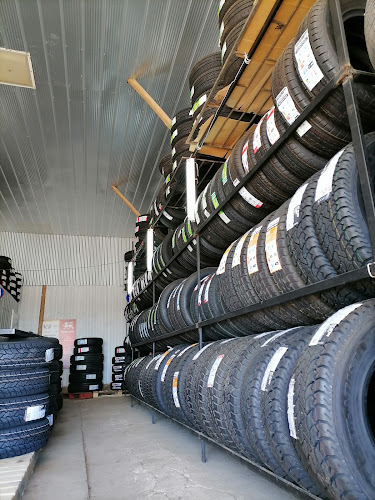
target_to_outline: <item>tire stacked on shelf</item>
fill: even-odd
[[[111,390],[124,390],[124,374],[125,368],[129,362],[129,357],[126,352],[125,347],[121,346],[117,346],[115,349],[115,355],[112,359],[112,375]],[[131,355],[130,360],[131,362]]]
[[[46,444],[50,431],[50,423],[46,416],[49,412],[51,398],[49,393],[50,385],[50,366],[55,356],[54,348],[49,340],[35,336],[24,338],[14,338],[0,337],[0,458],[6,458],[20,455],[38,450]]]
[[[220,29],[219,45],[221,49],[221,61],[224,66],[249,16],[253,6],[253,0],[226,0],[219,11],[219,31]],[[226,71],[223,77],[223,86],[229,85],[235,77],[243,61],[243,60],[235,55],[232,55]]]
[[[137,217],[135,228],[135,251],[136,257],[134,269],[134,280],[138,279],[146,270],[147,263],[146,260],[147,248],[146,250],[147,242],[147,231],[150,226],[149,214],[144,214]]]
[[[375,484],[372,465],[375,457],[373,394],[375,386],[375,339],[373,335],[375,324],[375,298],[345,307],[331,316],[322,324],[209,343],[200,348],[196,345],[179,345],[153,358],[148,356],[135,360],[126,370],[125,379],[126,388],[132,395],[260,465],[317,496],[330,499],[349,498],[373,499]]]
[[[75,347],[71,358],[68,393],[82,393],[95,391],[99,391],[103,389],[103,362],[104,358],[102,351],[103,339],[96,337],[76,339],[74,343]]]
[[[374,33],[375,13],[375,0],[367,0],[365,14],[364,35],[365,33],[366,44],[370,60],[374,69],[375,69],[375,37]]]
[[[190,96],[192,108],[191,108],[190,113],[194,122],[201,111],[203,105],[207,100],[208,96],[218,77],[222,68],[220,52],[214,52],[203,57],[194,64],[189,74]],[[217,91],[218,91],[224,86],[218,82]]]
[[[20,299],[21,290],[23,283],[23,278],[21,273],[17,272],[13,268],[6,268],[1,270],[0,284],[18,303]],[[7,267],[7,260],[4,263],[6,267]],[[11,260],[5,257],[3,258],[8,259],[11,263]]]

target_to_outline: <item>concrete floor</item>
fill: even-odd
[[[151,425],[151,411],[140,404],[130,408],[130,397],[101,397],[93,400],[66,400],[47,446],[42,450],[33,474],[23,496],[24,500],[136,500],[140,499],[201,500],[284,500],[296,498],[251,470],[219,448],[211,444],[207,445],[207,464],[202,464],[200,460],[200,440],[193,434],[161,416],[157,416],[156,425]]]

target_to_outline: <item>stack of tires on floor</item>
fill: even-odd
[[[126,367],[131,359],[128,355],[124,346],[117,346],[115,349],[115,355],[112,359],[112,377],[111,390],[124,390],[124,372]]]
[[[102,351],[103,339],[96,337],[76,339],[74,343],[75,347],[71,358],[68,393],[84,393],[103,390],[103,365],[104,357]]]
[[[59,360],[62,354],[61,345],[50,339],[36,336],[26,337],[15,337],[0,337],[0,458],[6,458],[20,455],[38,450],[45,445],[58,410],[62,407],[60,375],[61,371]]]
[[[135,360],[125,369],[125,388],[134,396],[251,460],[322,498],[339,499],[374,499],[375,485],[373,467],[375,460],[375,335],[375,298],[343,308],[331,316],[321,325],[303,327],[207,343],[200,350],[198,345],[180,345],[154,357],[148,356]]]

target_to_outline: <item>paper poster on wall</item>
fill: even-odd
[[[43,322],[42,335],[48,337],[53,337],[58,338],[60,343],[63,347],[63,357],[62,359],[64,368],[69,368],[70,362],[70,357],[73,353],[74,346],[74,342],[76,335],[76,319],[63,319],[59,320],[46,320]]]

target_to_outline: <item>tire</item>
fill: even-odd
[[[69,384],[68,387],[68,392],[71,393],[82,393],[95,391],[99,391],[103,389],[103,383],[95,381],[94,382],[93,384],[87,383],[81,383]]]
[[[28,395],[41,394],[45,393],[48,389],[50,373],[48,366],[44,368],[24,369],[4,370],[0,370],[0,399],[6,398],[26,396]]]
[[[321,492],[303,466],[295,449],[288,424],[288,389],[290,380],[299,357],[304,350],[308,348],[308,344],[316,327],[304,327],[298,334],[297,330],[289,341],[285,353],[282,349],[277,348],[273,356],[276,366],[269,370],[268,378],[262,381],[261,409],[262,413],[262,419],[267,440],[277,461],[291,479],[298,485],[313,494],[321,497]],[[261,459],[265,461],[263,454]]]
[[[70,373],[75,373],[75,372],[79,373],[86,372],[102,372],[103,370],[103,364],[101,363],[93,363],[79,362],[75,363],[75,362],[71,364],[70,369]]]
[[[339,274],[366,266],[373,261],[368,227],[366,221],[361,193],[359,186],[359,176],[357,170],[353,145],[351,144],[345,148],[343,153],[331,160],[329,169],[334,169],[331,191],[321,197],[318,186],[316,190],[314,208],[314,221],[319,242],[324,252],[333,266]],[[375,171],[375,132],[365,136],[365,144],[368,156],[370,175],[374,179]],[[368,292],[373,295],[373,283],[369,279]],[[324,182],[325,170],[321,175],[322,182]]]
[[[123,380],[123,373],[119,372],[121,373],[118,373],[112,374],[112,382],[122,382]]]
[[[103,378],[103,373],[104,372],[101,371],[97,372],[85,372],[81,373],[77,372],[70,373],[69,378],[69,382],[73,385],[84,383],[90,383],[94,384],[98,382],[102,382]]]
[[[0,400],[0,430],[13,428],[24,424],[28,421],[39,420],[44,418],[49,404],[49,396],[46,392],[45,394],[8,398]]]
[[[367,0],[365,14],[365,22],[364,27],[366,43],[367,48],[369,57],[371,61],[373,67],[375,70],[375,24],[374,26],[375,20],[375,0]]]
[[[93,344],[93,345],[77,347],[74,348],[73,353],[74,355],[87,354],[94,354],[98,353],[98,354],[102,353],[102,346],[97,344]]]
[[[126,355],[126,350],[124,346],[118,346],[116,347],[115,348],[115,354],[118,355],[123,356],[121,355]]]
[[[112,357],[112,364],[115,365],[123,365],[127,360],[127,355],[123,355],[119,354],[121,355],[117,355],[114,357]]]
[[[102,364],[104,360],[104,355],[99,353],[91,353],[93,354],[88,353],[90,354],[85,354],[71,355],[70,360],[71,364],[78,364],[87,363]]]
[[[50,430],[49,422],[47,418],[36,421],[27,423],[17,427],[0,431],[0,459],[7,458],[21,455],[35,451],[43,447],[47,443]]]
[[[48,340],[40,339],[22,339],[9,341],[2,338],[0,340],[0,364],[1,370],[6,369],[40,367],[46,365],[46,359],[53,359],[53,348],[51,348],[51,344]]]
[[[102,346],[103,344],[103,339],[101,338],[96,337],[93,337],[89,338],[85,338],[77,339],[74,341],[74,345],[75,347],[86,346]]]
[[[339,498],[372,499],[375,488],[375,479],[372,465],[375,459],[373,392],[375,388],[375,339],[373,335],[375,306],[375,299],[345,307],[332,316],[316,330],[309,344],[309,348],[304,351],[299,360],[289,386],[290,393],[294,393],[293,399],[294,409],[289,421],[293,423],[294,444],[303,464],[328,498]]]

